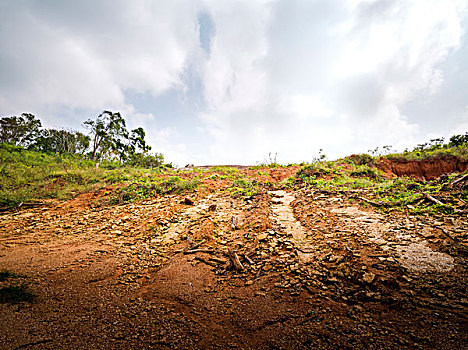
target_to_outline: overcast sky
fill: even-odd
[[[462,0],[319,0],[298,1],[294,0],[166,0],[0,0],[0,116],[17,115],[23,112],[34,113],[48,127],[65,127],[82,130],[82,121],[96,116],[103,110],[121,111],[131,129],[143,125],[154,151],[162,152],[167,160],[179,164],[253,164],[266,160],[270,151],[282,163],[310,161],[322,150],[330,159],[366,151],[377,146],[391,145],[398,151],[435,137],[468,132],[468,0]]]

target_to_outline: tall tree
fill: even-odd
[[[27,146],[33,142],[35,138],[39,135],[41,126],[42,126],[41,121],[32,114],[28,113],[23,113],[20,117],[14,116],[0,118],[0,143],[8,143],[20,146]]]
[[[90,119],[84,122],[84,126],[88,128],[90,131],[92,142],[92,154],[91,158],[94,160],[98,156],[98,150],[101,157],[112,152],[116,152],[119,156],[123,152],[123,148],[126,143],[125,141],[128,137],[128,132],[126,128],[126,122],[119,112],[115,113],[108,111],[104,111],[94,120]]]
[[[130,152],[135,153],[139,151],[143,153],[146,153],[151,150],[151,146],[148,145],[145,140],[146,133],[142,127],[138,127],[140,128],[133,129],[130,134],[129,139]]]
[[[36,138],[35,142],[29,147],[43,152],[58,153],[66,153],[70,154],[83,153],[88,149],[90,142],[90,137],[79,132],[65,130],[47,129],[42,131],[40,136]]]

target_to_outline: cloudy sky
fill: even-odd
[[[122,112],[130,128],[143,126],[153,150],[162,152],[167,160],[179,164],[253,164],[266,160],[270,151],[282,163],[311,161],[321,149],[331,159],[387,145],[399,151],[435,137],[468,132],[468,0],[244,0],[1,0],[0,5],[0,116],[17,115],[23,112],[31,112],[41,119],[46,127],[65,127],[82,130],[82,121],[96,116],[104,109]]]

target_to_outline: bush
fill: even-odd
[[[374,165],[375,163],[374,158],[368,154],[359,154],[357,155],[353,155],[347,158],[352,164],[357,165]]]
[[[372,168],[367,165],[362,165],[360,166],[359,166],[354,170],[350,172],[350,176],[359,177],[365,177],[369,178],[374,179],[378,178],[379,175],[377,170],[374,168]]]

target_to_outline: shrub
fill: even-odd
[[[367,165],[360,165],[362,166],[358,166],[355,170],[351,171],[350,176],[359,177],[365,177],[375,179],[379,177],[378,171],[374,168],[372,168]]]

